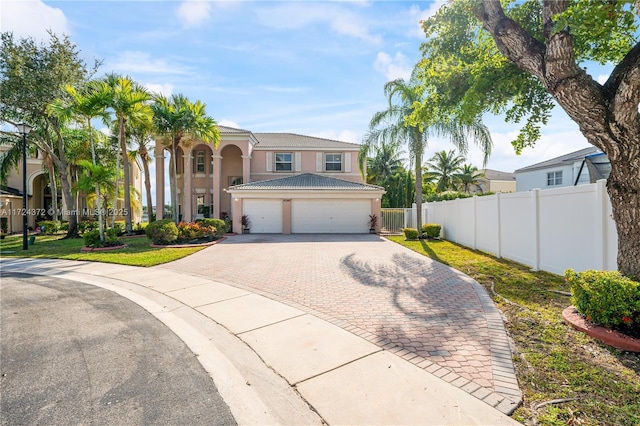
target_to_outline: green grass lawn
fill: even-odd
[[[571,304],[570,297],[557,292],[569,292],[569,287],[562,277],[544,272],[532,272],[528,267],[442,240],[405,241],[403,236],[393,236],[388,239],[419,253],[446,264],[469,275],[485,287],[507,319],[506,326],[515,346],[513,358],[520,386],[523,392],[523,404],[512,416],[522,423],[531,424],[535,421],[541,425],[640,425],[640,355],[623,352],[600,343],[566,325],[561,316],[562,310]],[[554,400],[567,401],[549,403]]]
[[[149,267],[179,259],[203,249],[205,247],[173,248],[151,248],[149,239],[145,236],[129,238],[122,238],[127,247],[119,250],[98,252],[80,252],[84,244],[83,239],[63,239],[64,234],[59,235],[38,235],[34,245],[29,246],[27,251],[22,250],[22,235],[9,236],[0,241],[0,256],[7,257],[54,258],[61,259],[90,261]]]

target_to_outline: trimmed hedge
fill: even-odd
[[[415,228],[403,228],[403,231],[406,239],[409,240],[414,240],[418,238],[419,234],[418,230]]]
[[[155,244],[165,245],[173,243],[178,237],[178,229],[175,223],[170,219],[164,219],[162,220],[158,220],[151,223],[145,228],[145,232],[148,238]]]
[[[571,286],[572,301],[579,313],[585,316],[588,321],[606,327],[624,329],[637,329],[640,324],[640,283],[622,275],[615,271],[588,271],[577,273],[570,269],[565,272],[565,277]]]
[[[122,241],[119,237],[119,232],[117,228],[110,228],[105,231],[105,239],[104,244],[100,239],[100,235],[99,230],[95,229],[95,230],[86,231],[83,235],[84,243],[86,247],[96,248],[101,247],[112,247],[122,245]]]
[[[422,232],[425,233],[428,238],[438,238],[440,235],[441,230],[441,226],[440,224],[432,223],[422,224]]]
[[[42,233],[48,235],[56,234],[60,229],[61,224],[57,221],[41,221],[37,223],[41,230]]]

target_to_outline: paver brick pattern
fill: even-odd
[[[263,235],[251,234],[235,236],[186,258],[159,267],[207,277],[211,279],[256,290],[286,303],[292,302],[354,327],[367,332],[401,351],[396,353],[427,369],[434,363],[446,369],[439,374],[455,373],[466,380],[458,383],[472,382],[490,391],[495,391],[492,367],[491,338],[485,308],[468,277],[455,270],[374,235]]]

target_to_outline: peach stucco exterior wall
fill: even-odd
[[[357,159],[358,151],[322,150],[289,150],[285,149],[263,150],[255,149],[251,156],[251,181],[257,181],[277,178],[289,176],[301,173],[311,173],[329,176],[355,182],[362,183],[363,181],[358,168]],[[343,163],[343,171],[333,172],[321,171],[317,171],[316,162],[317,154],[331,153],[329,152],[343,153],[341,154],[349,153],[350,157],[349,166]],[[283,172],[267,171],[267,152],[272,153],[272,162],[275,153],[283,152],[292,153],[294,158],[294,170],[291,172]],[[295,158],[299,155],[300,159],[300,165],[295,164]],[[276,169],[273,163],[271,169]]]

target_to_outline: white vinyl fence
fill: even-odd
[[[510,193],[431,203],[427,204],[427,222],[442,224],[442,238],[524,264],[535,270],[543,270],[562,275],[567,268],[583,271],[588,269],[617,270],[617,238],[616,227],[611,214],[611,207],[604,179],[593,184],[542,190],[538,189],[526,192]]]

